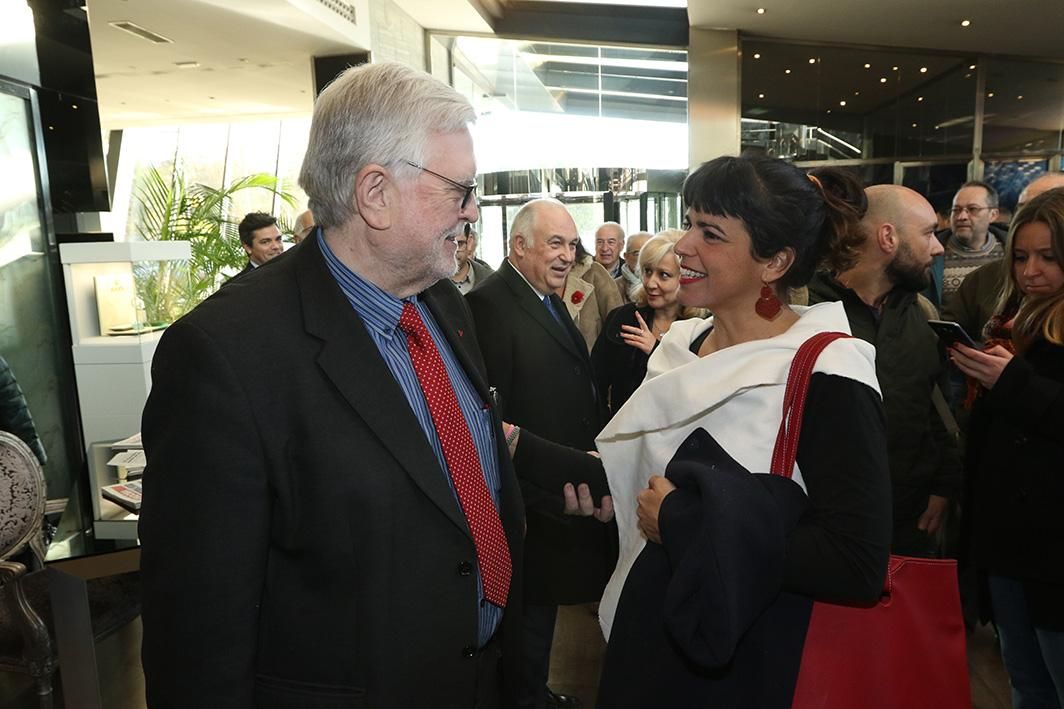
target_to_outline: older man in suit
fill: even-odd
[[[147,458],[140,532],[143,548],[143,663],[150,707],[275,707],[458,708],[512,706],[513,665],[519,655],[523,505],[466,304],[446,278],[455,271],[456,240],[477,216],[474,154],[468,126],[476,116],[466,98],[422,72],[387,62],[347,70],[317,98],[301,180],[320,228],[266,269],[252,271],[167,329],[153,361],[153,388],[142,419]],[[269,319],[246,317],[265,303],[272,304]]]
[[[503,418],[559,444],[590,451],[605,420],[605,409],[594,387],[587,347],[556,293],[573,265],[578,234],[572,218],[560,202],[543,198],[524,205],[512,221],[508,256],[498,270],[467,296],[491,383],[498,389]],[[522,466],[522,446],[515,457],[525,499],[528,526],[525,557],[525,669],[518,707],[573,704],[549,692],[546,685],[557,605],[597,601],[617,559],[615,525],[603,525],[590,518],[564,517],[554,488],[546,490],[527,476],[532,466]]]

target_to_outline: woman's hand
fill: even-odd
[[[998,344],[986,351],[977,350],[962,344],[955,344],[950,349],[950,359],[963,373],[973,378],[988,390],[992,389],[998,380],[1002,372],[1014,356],[1011,352]]]
[[[651,330],[647,325],[638,310],[635,314],[639,326],[623,325],[622,324],[620,334],[625,343],[640,350],[649,355],[653,350],[657,343],[657,339]]]
[[[638,505],[637,509],[638,527],[650,541],[660,544],[661,540],[658,523],[658,519],[661,505],[665,497],[677,488],[664,477],[654,475],[650,478],[648,488],[640,492],[637,497]]]

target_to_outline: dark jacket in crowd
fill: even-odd
[[[876,347],[876,371],[882,393],[887,423],[889,465],[891,473],[894,517],[894,552],[922,556],[913,546],[922,546],[921,533],[915,527],[932,494],[957,500],[962,482],[960,455],[932,402],[932,392],[937,383],[946,391],[944,353],[927,322],[927,314],[920,304],[916,293],[895,291],[888,295],[878,316],[856,293],[842,285],[827,273],[821,272],[809,283],[809,303],[842,301],[854,336],[864,339]]]
[[[1022,580],[1034,625],[1064,632],[1064,516],[1061,512],[1064,487],[1064,348],[1038,339],[1024,355],[1014,357],[1001,374],[994,387],[979,398],[972,413],[965,460],[969,481],[971,520],[974,527],[974,550],[977,567],[986,572]]]
[[[639,308],[632,302],[610,311],[591,354],[592,366],[596,379],[597,389],[606,400],[611,418],[645,379],[649,355],[641,350],[626,343],[621,336],[621,327],[625,325],[639,326],[635,316],[637,310],[647,324],[653,322],[654,309],[648,306]]]
[[[47,458],[43,445],[38,436],[24,395],[8,363],[0,356],[0,429],[18,436],[33,452],[42,465],[46,463]]]

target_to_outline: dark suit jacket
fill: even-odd
[[[472,707],[477,699],[476,670],[497,653],[476,654],[478,618],[474,544],[459,505],[408,403],[362,323],[327,270],[315,236],[220,291],[166,331],[153,360],[153,388],[144,412],[143,433],[148,458],[141,521],[144,637],[143,662],[151,707]],[[500,509],[515,568],[508,607],[500,631],[505,681],[512,678],[509,661],[518,659],[523,513],[518,485],[497,425],[501,480]],[[422,293],[483,401],[491,402],[467,306],[450,283],[442,282]]]
[[[552,295],[561,323],[556,322],[513,266],[505,260],[498,270],[466,296],[473,314],[490,384],[498,389],[503,419],[529,429],[545,439],[583,451],[594,450],[594,439],[605,422],[605,408],[595,392],[587,347],[560,300]],[[525,555],[526,601],[537,604],[578,603],[598,600],[616,562],[616,527],[588,519],[562,516],[560,489],[547,488],[520,464],[521,443],[517,460],[528,519]]]
[[[249,273],[253,272],[256,268],[249,259],[244,268],[236,274],[223,282],[223,286],[227,285]]]

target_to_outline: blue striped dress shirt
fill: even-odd
[[[440,474],[445,477],[458,505],[458,497],[446,465],[441,445],[406,346],[406,336],[398,326],[404,302],[355,274],[336,258],[320,233],[318,241],[329,271],[362,321],[388,367],[400,386],[440,464]],[[441,356],[464,417],[472,435],[489,492],[497,509],[499,505],[500,486],[493,418],[487,403],[482,401],[450,347],[438,323],[429,309],[417,298],[408,299],[416,308],[424,322]],[[484,599],[478,568],[477,577],[479,617],[479,642],[482,647],[490,640],[500,622],[503,610]],[[471,561],[476,566],[475,556]]]

